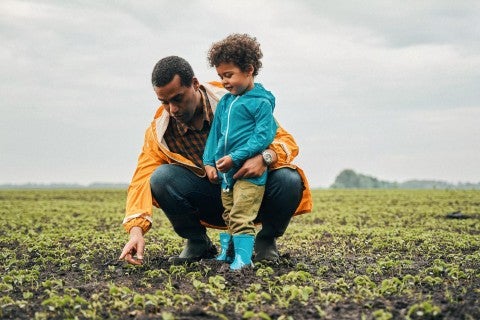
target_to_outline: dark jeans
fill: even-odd
[[[163,210],[173,226],[176,233],[183,238],[192,239],[201,238],[206,232],[205,227],[200,224],[200,219],[211,225],[225,226],[222,216],[223,210],[221,199],[221,186],[210,183],[208,179],[199,177],[189,170],[179,165],[167,164],[158,167],[151,176],[150,183],[153,197]],[[256,222],[262,222],[262,229],[257,236],[268,238],[282,236],[301,200],[303,186],[301,178],[297,171],[289,168],[283,168],[269,172],[265,192]]]

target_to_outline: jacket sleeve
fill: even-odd
[[[150,229],[152,222],[152,216],[154,199],[151,194],[150,185],[150,178],[152,174],[159,165],[166,163],[166,160],[162,158],[162,154],[157,150],[156,140],[151,127],[146,130],[144,144],[142,150],[138,158],[137,166],[130,185],[128,189],[126,205],[126,214],[122,224],[128,233],[132,227],[136,226],[141,227],[144,234]]]
[[[271,169],[286,166],[292,165],[293,160],[298,154],[299,148],[296,142],[291,134],[281,127],[277,120],[278,126],[275,137],[273,141],[268,148],[272,150],[276,153],[277,157],[277,162],[271,166]]]
[[[209,165],[215,167],[215,157],[217,148],[219,141],[220,124],[221,120],[222,100],[221,100],[218,105],[213,119],[211,127],[205,146],[203,157],[203,165]]]
[[[255,119],[255,128],[253,134],[251,134],[247,142],[241,147],[231,152],[232,159],[236,165],[240,165],[244,161],[260,153],[267,148],[274,138],[277,129],[277,125],[272,114],[272,105],[264,100],[256,106],[254,115]]]

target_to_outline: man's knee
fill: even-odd
[[[302,180],[300,174],[296,170],[288,168],[282,168],[270,172],[268,178],[266,188],[267,186],[266,192],[271,194],[275,194],[280,192],[297,193],[301,193],[302,187]]]
[[[289,168],[282,168],[270,172],[270,178],[274,181],[282,183],[287,183],[292,185],[296,184],[300,185],[301,183],[301,178],[297,170]]]
[[[179,185],[181,178],[180,178],[183,172],[181,167],[174,165],[165,164],[158,167],[152,174],[150,178],[150,187],[152,194],[155,199],[159,204],[167,199],[169,199],[179,192],[182,187],[183,186]]]
[[[173,171],[170,165],[161,165],[154,171],[150,178],[150,185],[153,187],[161,185],[165,185],[172,181],[174,177]]]

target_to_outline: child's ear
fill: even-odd
[[[249,75],[253,75],[254,69],[253,65],[249,64],[246,70],[246,71],[248,74]]]

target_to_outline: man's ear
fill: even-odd
[[[195,77],[193,77],[192,80],[192,85],[194,88],[196,92],[198,90],[200,85],[199,80]]]

